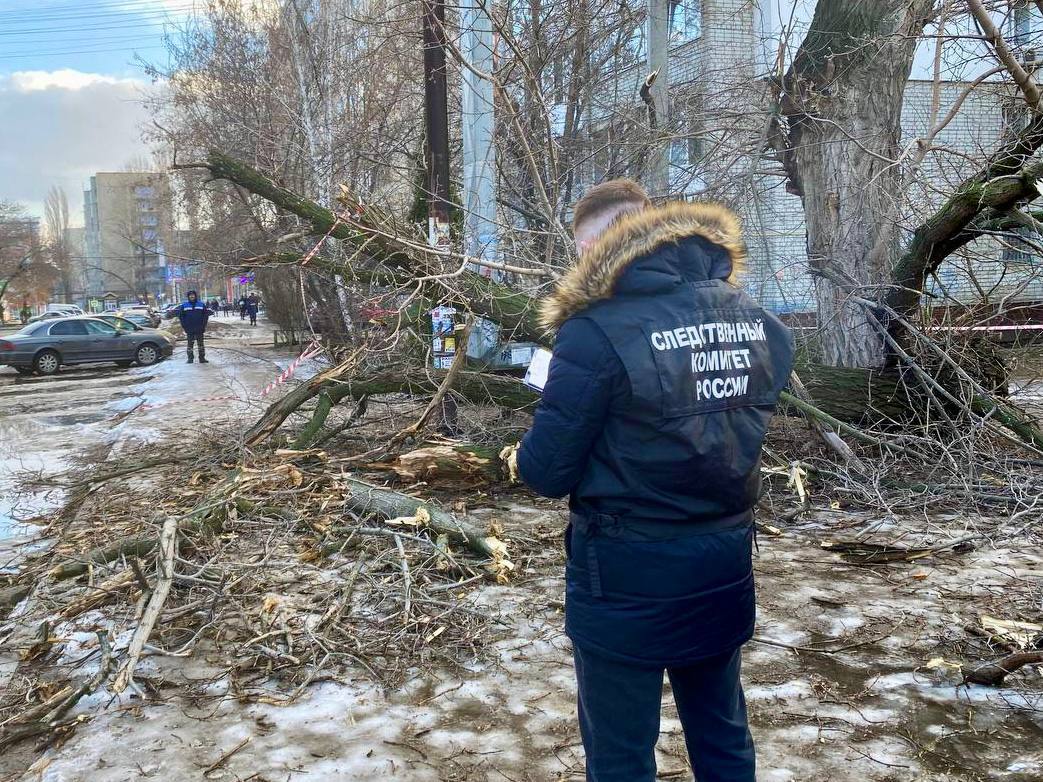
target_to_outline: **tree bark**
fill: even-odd
[[[963,665],[962,672],[965,682],[993,686],[999,686],[1003,684],[1006,676],[1026,665],[1043,663],[1043,651],[1023,651],[1013,653],[993,662],[977,665]]]
[[[894,161],[898,158],[903,95],[920,32],[933,0],[819,0],[809,31],[783,81],[782,111],[789,124],[783,157],[791,191],[802,197],[807,227],[807,248],[811,271],[816,274],[816,298],[822,341],[822,360],[828,365],[872,368],[885,364],[885,346],[858,306],[847,301],[848,285],[880,292],[891,280],[891,267],[899,252],[898,216],[901,205],[902,173]]]

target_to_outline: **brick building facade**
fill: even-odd
[[[768,146],[766,123],[770,86],[767,78],[780,46],[770,13],[788,22],[787,2],[736,0],[677,0],[673,13],[683,15],[683,24],[674,23],[669,62],[671,105],[671,196],[697,197],[708,192],[737,206],[744,218],[751,258],[744,285],[767,306],[780,312],[806,312],[815,310],[814,282],[808,271],[804,217],[800,198],[787,193],[781,167]],[[904,227],[911,228],[928,214],[999,145],[1005,128],[1017,120],[1018,100],[1008,84],[988,80],[967,95],[954,119],[933,139],[938,151],[926,156],[917,172],[909,171]],[[1043,301],[1043,260],[1030,245],[1008,238],[976,240],[944,263],[927,290],[961,302]],[[906,86],[902,116],[903,167],[908,170],[916,140],[925,136],[965,90],[972,75],[938,82],[937,109],[933,112],[936,84],[923,67],[916,67]],[[632,111],[642,110],[636,96],[645,72],[642,41],[637,41],[634,62],[610,77],[602,104],[593,108],[592,125],[595,130],[628,103]],[[1043,26],[1029,7],[1009,22],[1018,26],[1007,34],[1023,52],[1037,46]],[[804,34],[797,30],[789,44],[791,55]],[[590,172],[593,178],[604,176],[595,166]]]

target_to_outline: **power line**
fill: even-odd
[[[181,13],[195,11],[196,3],[187,2],[182,5],[171,6],[149,3],[136,7],[122,7],[109,5],[97,6],[96,10],[80,5],[74,6],[67,11],[49,12],[36,9],[26,9],[14,11],[0,11],[0,21],[10,24],[86,19],[101,19],[139,15]]]
[[[71,32],[88,32],[96,30],[125,30],[163,26],[175,23],[174,19],[167,17],[151,21],[147,20],[135,23],[125,24],[117,24],[109,23],[93,25],[66,27],[49,27],[24,30],[8,30],[0,31],[0,37],[14,38],[23,36],[31,38],[35,36],[49,36],[54,33]]]
[[[151,44],[155,36],[145,36],[138,33],[136,34],[94,37],[87,41],[77,37],[56,39],[52,41],[41,42],[35,46],[30,42],[22,42],[21,48],[4,48],[4,54],[36,53],[42,56],[47,54],[49,49],[60,49],[67,48],[71,45],[90,45],[114,43],[124,43],[136,41]]]
[[[100,54],[132,52],[161,49],[167,48],[161,44],[153,45],[125,48],[118,48],[114,49],[110,48],[73,50],[56,52],[40,52],[26,53],[11,55],[0,55],[0,60],[16,59],[20,59],[45,56],[50,57],[84,54]]]

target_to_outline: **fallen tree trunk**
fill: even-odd
[[[504,337],[531,340],[547,346],[552,338],[538,325],[536,298],[460,267],[460,258],[428,248],[422,242],[396,236],[396,227],[385,217],[368,218],[355,207],[340,215],[280,186],[255,169],[216,150],[210,150],[206,161],[186,167],[205,167],[215,178],[224,179],[260,196],[304,221],[311,234],[334,237],[349,244],[363,263],[387,269],[392,278],[404,284],[424,280],[451,280],[451,286],[439,286],[434,298],[464,305],[471,313],[499,322]],[[796,367],[816,407],[838,420],[854,424],[901,423],[916,417],[928,402],[910,396],[897,370],[870,370],[809,365]],[[299,405],[321,392],[329,394],[320,405],[320,419],[343,397],[356,396],[368,385],[366,393],[424,393],[421,383],[401,378],[366,378],[352,381],[352,389],[337,391],[311,381],[274,404],[248,434],[248,444],[257,444],[271,434]],[[493,390],[491,399],[510,408],[528,406],[535,398],[521,399],[526,394],[502,386]],[[338,273],[351,273],[327,258],[311,258],[311,264],[335,264],[329,269]],[[989,400],[976,400],[978,415],[990,414]],[[464,398],[472,399],[461,378],[455,390]],[[496,385],[489,375],[474,374],[472,389],[478,377],[486,385]],[[301,443],[319,434],[321,420]],[[1033,439],[1024,432],[1018,432],[1022,439]],[[911,284],[905,290],[920,289]]]
[[[502,445],[485,446],[463,443],[426,443],[420,447],[387,460],[367,464],[365,469],[393,472],[401,481],[437,483],[438,488],[474,487],[478,485],[502,482],[505,477],[499,455]]]
[[[245,434],[245,443],[249,446],[257,445],[273,434],[284,421],[304,403],[323,392],[330,393],[331,389],[337,387],[333,385],[355,365],[351,359],[309,379],[272,403],[261,417]]]
[[[274,205],[306,221],[314,235],[327,235],[349,243],[358,251],[374,261],[401,272],[401,282],[409,282],[418,276],[452,274],[460,261],[425,247],[422,241],[410,242],[399,240],[382,226],[376,226],[382,230],[366,230],[367,226],[359,217],[339,217],[333,211],[280,186],[250,166],[215,149],[210,149],[205,163],[182,166],[188,168],[206,168],[214,178],[224,179],[266,199]],[[518,339],[539,340],[546,335],[538,323],[535,302],[530,296],[467,270],[453,278],[453,284],[474,314],[499,322],[504,332]],[[310,262],[317,265],[330,263],[317,257]],[[331,269],[340,273],[345,271],[338,267]]]
[[[276,431],[281,424],[307,400],[319,396],[319,402],[309,422],[293,444],[293,449],[304,449],[320,437],[322,427],[332,408],[345,399],[359,399],[370,396],[392,394],[406,394],[414,396],[429,396],[435,394],[447,374],[447,370],[419,370],[415,368],[388,369],[343,380],[336,377],[315,378],[272,403],[262,416],[247,432],[246,441],[248,445],[257,445]],[[535,407],[540,396],[514,377],[461,370],[456,376],[450,393],[475,404],[491,404],[515,410],[529,410]]]

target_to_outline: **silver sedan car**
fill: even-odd
[[[173,353],[173,342],[170,337],[151,329],[124,331],[100,319],[87,316],[78,316],[44,321],[27,325],[17,333],[0,339],[0,365],[10,365],[22,374],[37,373],[47,375],[56,373],[62,365],[105,362],[111,361],[128,368],[133,362],[146,367]]]

